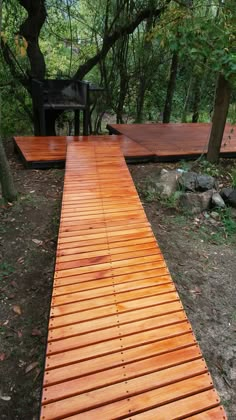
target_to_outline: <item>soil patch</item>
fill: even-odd
[[[19,195],[19,201],[11,206],[0,205],[0,349],[0,369],[1,373],[0,396],[0,418],[9,420],[18,419],[23,420],[38,418],[44,360],[45,346],[46,342],[48,318],[51,294],[57,237],[64,172],[63,170],[49,170],[45,171],[25,170],[14,154],[11,142],[7,142],[7,151],[14,178]]]
[[[1,380],[0,389],[0,419],[19,420],[37,419],[39,411],[49,310],[53,277],[54,265],[64,171],[55,169],[45,171],[25,170],[13,152],[12,144],[9,140],[7,144],[7,151],[17,188],[20,196],[18,202],[11,206],[0,206],[0,371]],[[144,193],[145,183],[154,172],[159,172],[162,167],[173,168],[170,164],[129,165],[129,167],[154,232],[163,252],[202,350],[206,359],[217,389],[221,397],[230,419],[236,419],[235,385],[236,381],[236,309],[235,305],[236,299],[235,283],[236,277],[236,248],[233,238],[228,238],[220,229],[217,236],[216,226],[208,225],[204,217],[198,219],[180,214],[165,203],[148,201]]]

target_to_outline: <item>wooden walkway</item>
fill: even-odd
[[[84,420],[108,420],[112,419],[149,420],[194,419],[199,420],[216,419],[226,419],[226,414],[221,406],[211,378],[161,253],[145,215],[120,149],[118,145],[104,141],[83,143],[71,142],[68,147],[63,199],[49,327],[48,341],[42,399],[41,420],[57,419]]]

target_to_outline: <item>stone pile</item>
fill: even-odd
[[[218,208],[225,208],[227,204],[236,208],[236,188],[223,188],[220,192],[217,180],[212,176],[200,174],[190,171],[184,171],[180,169],[174,170],[168,170],[163,169],[158,176],[150,181],[148,185],[148,193],[153,195],[159,196],[165,199],[172,197],[174,197],[177,206],[193,214],[197,214],[215,207]]]

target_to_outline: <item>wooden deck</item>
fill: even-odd
[[[70,142],[68,146],[64,189],[51,309],[42,399],[41,420],[64,419],[76,420],[145,419],[151,420],[192,419],[227,419],[215,390],[209,373],[160,250],[147,220],[119,146],[115,143],[98,142]]]
[[[15,147],[24,161],[25,166],[33,168],[46,168],[56,166],[64,166],[66,157],[66,148],[68,143],[75,142],[101,141],[114,142],[118,142],[120,146],[124,156],[128,162],[155,160],[160,161],[172,161],[176,160],[196,158],[207,152],[207,147],[210,130],[210,124],[200,124],[117,124],[107,126],[109,131],[114,136],[100,136],[78,137],[74,136],[44,137],[15,137],[14,140]],[[222,144],[221,155],[225,157],[236,157],[236,126],[227,125],[225,131],[224,139]]]
[[[211,124],[205,123],[198,123],[194,124],[190,123],[177,123],[175,124],[116,124],[108,125],[107,127],[110,133],[117,134],[121,134],[126,136],[156,155],[159,160],[170,161],[174,160],[195,158],[207,152],[209,136],[211,128]],[[225,130],[224,136],[221,149],[221,153],[222,157],[236,157],[236,127],[229,124],[227,124]]]
[[[74,136],[42,137],[15,137],[14,140],[15,148],[23,159],[25,166],[33,168],[39,168],[57,166],[64,166],[66,157],[66,152],[67,144],[73,142],[86,143],[89,141],[97,141],[118,142],[122,150],[123,154],[129,161],[138,160],[149,160],[154,158],[154,154],[138,143],[122,135],[116,136],[91,136],[87,137],[83,136],[78,137]]]

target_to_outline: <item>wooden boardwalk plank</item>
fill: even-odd
[[[221,407],[210,376],[160,250],[157,245],[118,145],[92,142],[70,142],[68,148],[60,227],[50,317],[42,401],[41,420],[58,419],[100,419],[105,420],[129,418],[164,419],[194,417],[204,413],[206,419],[211,419],[215,412],[217,419],[226,419],[226,414]],[[111,186],[107,181],[112,173]]]

